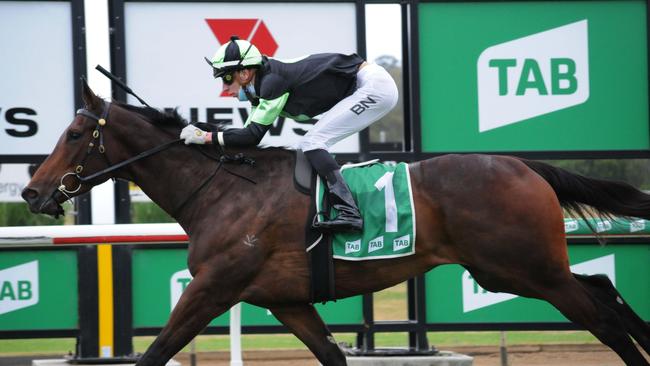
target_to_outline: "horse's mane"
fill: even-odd
[[[163,128],[168,127],[182,128],[188,125],[188,122],[178,113],[177,109],[167,110],[161,110],[144,106],[142,107],[136,106],[121,102],[114,102],[119,106],[129,111],[139,114],[148,122],[152,124]]]
[[[144,107],[136,106],[121,102],[113,102],[117,105],[127,110],[138,114],[143,117],[145,121],[161,128],[172,128],[179,131],[190,123],[179,114],[176,108],[172,109],[160,110],[155,108],[143,106]],[[276,151],[293,151],[292,149],[277,147],[255,147],[254,149],[259,151],[263,150],[267,151],[271,150]],[[229,127],[224,124],[210,124],[212,131],[223,131]]]

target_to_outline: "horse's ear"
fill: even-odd
[[[101,99],[95,95],[88,85],[85,77],[81,77],[81,92],[83,101],[85,105],[86,109],[91,110],[97,109],[101,104]]]

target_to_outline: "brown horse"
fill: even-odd
[[[163,365],[210,322],[240,300],[270,309],[314,354],[323,365],[346,365],[344,356],[309,300],[309,270],[303,242],[304,225],[309,199],[292,188],[293,152],[277,148],[240,150],[256,160],[256,165],[229,166],[235,175],[216,170],[217,163],[208,156],[215,153],[212,147],[189,147],[173,142],[186,122],[176,114],[102,101],[86,86],[82,89],[86,108],[78,113],[22,194],[33,212],[55,215],[61,213],[60,203],[68,197],[80,194],[111,177],[129,180],[138,184],[155,203],[174,216],[190,237],[188,267],[194,278],[182,296],[163,330],[139,361],[137,365]],[[335,262],[336,296],[342,298],[384,289],[443,264],[458,263],[467,268],[482,287],[494,292],[507,292],[548,301],[571,320],[592,332],[601,341],[613,349],[629,365],[649,365],[630,337],[634,338],[646,352],[650,352],[650,327],[628,306],[606,277],[573,275],[569,270],[562,206],[580,210],[583,203],[605,213],[650,219],[650,196],[624,183],[590,179],[541,163],[511,157],[476,155],[451,155],[409,164],[417,219],[417,247],[414,255],[385,261]],[[123,165],[119,169],[92,177],[111,163],[124,161],[144,151],[168,143],[170,147],[153,156]],[[256,179],[257,185],[250,184],[235,174]],[[254,245],[245,239],[256,237]]]

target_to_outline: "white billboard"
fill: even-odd
[[[0,164],[0,202],[24,202],[21,197],[21,193],[31,178],[29,172],[29,164]]]
[[[222,82],[212,78],[212,70],[202,57],[211,58],[221,44],[234,34],[253,43],[266,55],[279,59],[289,59],[309,54],[326,52],[353,53],[357,50],[355,3],[173,3],[125,2],[126,65],[128,84],[151,105],[160,108],[178,107],[181,114],[189,120],[196,120],[204,122],[229,122],[234,127],[242,127],[250,109],[250,104],[233,98],[221,96]],[[294,146],[312,125],[279,118],[263,140],[262,144],[278,146]],[[332,152],[359,152],[358,133],[336,144]],[[130,98],[128,103],[139,104],[134,98]]]
[[[18,1],[0,1],[0,47],[3,55],[0,59],[0,155],[46,155],[51,152],[63,130],[71,121],[74,116],[74,101],[71,6],[70,2],[40,1],[36,2]]]

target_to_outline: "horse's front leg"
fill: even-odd
[[[337,344],[329,330],[313,306],[309,304],[296,304],[292,305],[280,306],[270,308],[271,312],[301,340],[324,366],[343,366],[347,365],[346,359],[342,351]]]
[[[225,301],[215,294],[217,284],[208,270],[197,274],[186,288],[172,312],[168,322],[155,340],[136,364],[136,366],[163,365],[206,327],[211,320],[229,309],[232,304],[230,301]]]

